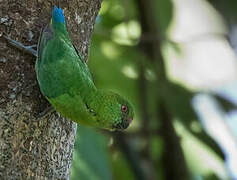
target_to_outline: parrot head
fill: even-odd
[[[101,95],[99,99],[100,99],[99,105],[97,111],[97,119],[99,123],[99,124],[103,125],[103,128],[111,130],[123,130],[127,128],[129,126],[133,119],[134,115],[134,109],[131,103],[127,100],[121,96],[113,92],[107,91],[103,91],[102,93],[99,89]]]

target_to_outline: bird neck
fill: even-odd
[[[97,89],[92,81],[90,82],[91,81],[87,82],[89,81],[86,82],[87,84],[83,86],[80,86],[80,95],[82,98],[85,104],[90,105],[91,102],[95,100],[94,99],[96,96],[98,90]]]
[[[86,97],[84,95],[85,99],[85,102],[87,106],[89,109],[93,109],[94,111],[98,111],[99,108],[103,101],[103,94],[102,96],[101,91],[96,88],[94,89],[92,91],[92,89],[88,91],[88,93]]]

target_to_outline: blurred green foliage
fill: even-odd
[[[168,167],[164,165],[162,158],[165,148],[164,144],[166,143],[162,137],[161,124],[161,118],[164,117],[158,115],[157,104],[157,99],[164,97],[164,106],[172,120],[180,123],[187,133],[182,133],[182,129],[178,134],[185,139],[192,139],[193,143],[197,145],[202,141],[202,148],[207,152],[211,159],[220,158],[218,161],[223,167],[223,154],[215,143],[203,130],[191,106],[191,100],[195,92],[189,90],[182,85],[169,81],[160,83],[156,73],[156,65],[139,47],[139,41],[142,35],[142,30],[141,19],[137,1],[115,0],[103,0],[101,11],[96,24],[94,33],[91,44],[89,62],[89,66],[97,88],[110,89],[126,97],[135,105],[136,115],[134,120],[130,127],[124,132],[124,136],[128,144],[127,148],[132,147],[132,151],[137,157],[135,165],[118,142],[118,137],[112,132],[102,132],[79,126],[77,132],[77,137],[73,161],[71,179],[94,180],[119,179],[141,179],[134,169],[138,168],[142,169],[142,174],[149,179],[166,179],[167,175],[165,169]],[[167,31],[174,14],[173,0],[153,0],[151,5],[152,7],[155,25],[159,30],[161,50],[163,43],[168,43]],[[205,171],[201,168],[203,161],[193,169],[197,162],[193,161],[189,161],[189,151],[195,151],[198,158],[199,154],[191,147],[185,147],[180,139],[181,148],[187,148],[184,155],[188,169],[191,175],[192,179],[217,179],[216,174],[218,170],[212,169]],[[144,112],[149,118],[148,131],[143,129],[147,121],[144,117]],[[142,91],[141,86],[145,81],[146,91]],[[146,99],[146,106],[144,111],[143,97]],[[177,44],[174,45],[181,51]]]
[[[91,180],[100,179],[108,180],[112,178],[111,169],[109,165],[108,161],[107,139],[99,133],[94,130],[87,127],[82,126],[78,126],[78,133],[76,139],[75,146],[75,150],[76,148],[74,155],[72,171],[71,178],[72,180],[85,179]]]

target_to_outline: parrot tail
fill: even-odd
[[[52,21],[53,25],[56,25],[57,23],[61,23],[65,24],[65,20],[63,12],[61,8],[58,8],[55,4],[52,14]]]

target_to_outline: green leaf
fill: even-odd
[[[75,151],[73,157],[72,169],[71,176],[71,180],[108,180],[112,179],[111,169],[110,168],[107,149],[107,139],[100,133],[95,131],[95,129],[90,128],[82,126],[78,126],[77,135],[75,146]]]

